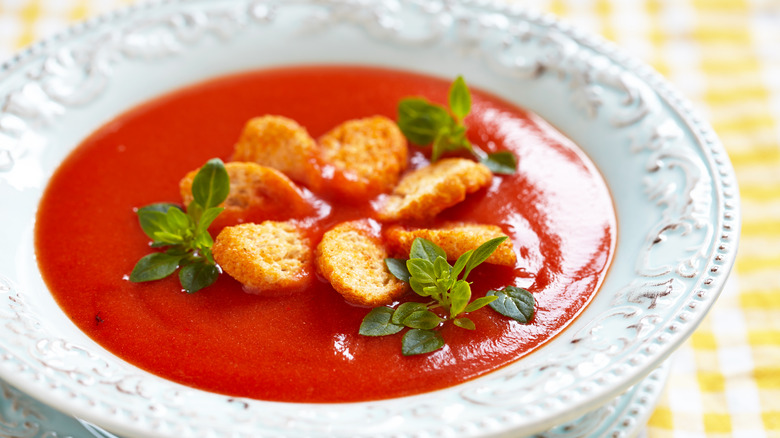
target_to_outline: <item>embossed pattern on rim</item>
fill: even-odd
[[[617,261],[598,298],[570,329],[543,350],[503,370],[452,389],[409,398],[348,405],[291,405],[234,399],[192,390],[148,375],[91,346],[54,335],[59,332],[37,311],[46,305],[21,274],[5,270],[21,262],[0,263],[0,374],[32,395],[70,413],[123,433],[169,436],[303,436],[323,433],[334,436],[387,436],[425,434],[436,436],[489,436],[515,432],[532,433],[576,417],[618,395],[665,359],[693,330],[718,295],[734,260],[739,228],[738,191],[727,155],[708,124],[658,74],[611,44],[543,14],[496,2],[398,1],[315,1],[281,2],[204,0],[185,2],[168,1],[134,7],[98,18],[26,50],[0,67],[0,183],[0,193],[14,201],[25,190],[12,187],[15,164],[37,159],[28,144],[82,108],[90,107],[111,89],[111,77],[132,64],[153,66],[159,58],[182,58],[211,44],[229,48],[242,43],[235,34],[250,34],[260,28],[296,24],[290,17],[306,19],[307,30],[326,39],[348,28],[372,39],[355,45],[356,54],[365,47],[399,46],[413,54],[431,47],[454,47],[463,52],[444,61],[463,64],[475,52],[485,60],[484,75],[474,67],[480,85],[490,83],[484,78],[529,84],[559,93],[567,108],[560,117],[531,92],[515,100],[553,121],[564,116],[573,136],[603,169],[620,208],[627,203],[621,238],[636,220],[627,211],[647,212],[654,222],[639,228],[641,241],[619,243],[619,248],[637,249],[629,267]],[[584,127],[627,147],[608,153],[622,156],[641,171],[641,191],[631,190],[642,202],[627,201],[617,181],[626,176],[622,169],[613,169],[591,138],[582,134]],[[409,30],[402,25],[410,16],[428,25]]]

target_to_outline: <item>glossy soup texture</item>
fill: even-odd
[[[516,176],[495,176],[490,187],[467,197],[466,201],[441,213],[434,223],[446,219],[499,225],[511,238],[519,258],[516,268],[481,265],[469,277],[476,298],[491,289],[514,285],[530,289],[537,302],[535,318],[524,326],[485,307],[469,316],[478,327],[472,332],[448,324],[442,331],[447,346],[431,354],[409,357],[400,355],[400,334],[378,338],[358,336],[358,327],[370,309],[349,305],[319,276],[309,289],[295,293],[247,294],[234,279],[222,274],[216,284],[192,295],[182,292],[175,276],[156,282],[133,284],[127,278],[137,260],[151,251],[133,209],[155,202],[180,202],[178,183],[183,176],[214,156],[228,161],[245,121],[256,116],[273,113],[297,120],[315,139],[345,120],[380,114],[395,119],[398,99],[416,94],[445,104],[449,81],[391,70],[340,66],[317,66],[258,71],[218,79],[179,90],[135,108],[103,126],[81,144],[57,169],[41,202],[36,224],[36,251],[41,272],[57,302],[77,326],[102,346],[129,362],[162,377],[200,389],[242,397],[291,402],[350,402],[405,396],[452,386],[516,361],[559,333],[584,307],[601,284],[615,249],[616,225],[611,198],[598,171],[572,142],[535,116],[488,94],[473,90],[473,111],[467,119],[470,140],[486,150],[512,150],[520,160]],[[315,245],[326,230],[341,221],[374,216],[369,200],[350,204],[313,193],[313,208],[300,215]],[[426,164],[424,153],[411,153],[410,168]],[[272,219],[286,219],[284,210],[271,213]]]

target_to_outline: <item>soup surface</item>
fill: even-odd
[[[311,66],[260,71],[225,77],[179,90],[137,107],[100,128],[80,145],[56,171],[40,204],[36,225],[36,252],[41,271],[55,299],[74,323],[97,342],[126,361],[165,378],[201,389],[237,396],[288,402],[351,402],[404,396],[449,387],[511,363],[553,337],[575,317],[599,287],[615,249],[616,227],[612,201],[599,173],[575,145],[536,116],[485,93],[472,89],[473,109],[467,120],[470,141],[487,151],[510,150],[518,157],[518,173],[493,177],[493,184],[440,214],[435,221],[454,220],[498,225],[511,237],[519,262],[512,268],[481,264],[469,277],[476,298],[490,290],[512,285],[528,288],[536,299],[536,313],[529,325],[522,325],[485,307],[469,315],[477,327],[473,332],[449,324],[441,330],[447,346],[430,354],[406,357],[400,353],[400,334],[376,338],[360,336],[357,330],[369,309],[350,305],[321,277],[302,293],[256,295],[245,293],[240,284],[225,274],[213,285],[194,294],[182,292],[176,276],[149,283],[133,283],[126,280],[137,260],[150,252],[149,241],[138,224],[134,208],[157,202],[180,202],[179,179],[214,156],[228,161],[245,121],[258,115],[277,114],[297,120],[315,139],[345,120],[380,114],[395,120],[399,98],[423,95],[435,102],[446,103],[449,81],[392,70],[346,66]],[[316,244],[325,231],[342,221],[376,216],[370,200],[348,203],[314,192],[311,199],[316,208],[299,218]],[[425,166],[427,150],[410,145],[410,168]],[[271,219],[288,219],[278,212]]]

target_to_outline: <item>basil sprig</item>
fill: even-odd
[[[135,282],[142,282],[158,280],[169,276],[179,269],[179,279],[183,289],[189,293],[193,293],[214,283],[219,275],[220,270],[213,258],[211,250],[213,240],[207,228],[225,208],[218,207],[228,196],[230,184],[229,177],[222,161],[216,158],[208,161],[197,173],[192,184],[193,201],[187,206],[186,211],[176,204],[166,203],[159,203],[148,205],[137,210],[139,224],[147,236],[152,239],[151,248],[165,248],[164,252],[156,252],[146,255],[138,261],[130,275],[129,280]]]
[[[384,336],[398,333],[406,327],[410,329],[402,337],[402,354],[407,356],[428,353],[442,348],[446,343],[437,328],[451,321],[456,326],[470,330],[476,329],[473,321],[464,315],[489,305],[501,313],[526,324],[533,315],[533,296],[525,290],[528,296],[522,295],[523,303],[527,304],[530,296],[530,315],[527,306],[518,311],[523,315],[523,320],[515,318],[514,291],[506,292],[509,288],[502,291],[491,291],[485,296],[472,301],[470,283],[466,281],[470,272],[488,258],[507,237],[503,236],[489,240],[478,247],[461,255],[453,266],[448,263],[445,252],[436,244],[426,239],[417,238],[412,242],[409,260],[389,258],[384,260],[391,273],[402,281],[408,282],[415,293],[431,300],[427,302],[404,302],[394,309],[389,307],[376,307],[368,313],[360,326],[359,333],[366,336]],[[501,304],[497,309],[493,304],[497,302]]]
[[[515,174],[517,165],[516,158],[510,151],[502,151],[488,154],[473,146],[466,137],[467,128],[464,123],[465,117],[470,113],[472,102],[470,92],[462,76],[458,76],[450,87],[448,98],[449,109],[419,97],[411,97],[402,99],[398,106],[398,126],[407,139],[412,143],[422,147],[432,144],[431,161],[435,162],[445,153],[463,150],[467,151],[485,165],[493,172],[499,174]]]

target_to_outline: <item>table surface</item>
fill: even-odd
[[[743,437],[748,438],[780,437],[780,0],[509,0],[551,12],[585,29],[614,41],[654,67],[688,96],[712,124],[725,145],[736,171],[742,200],[743,221],[741,241],[736,266],[725,292],[697,331],[675,355],[668,387],[648,423],[647,438]],[[22,47],[58,31],[72,23],[129,4],[131,0],[0,0],[0,63]]]

